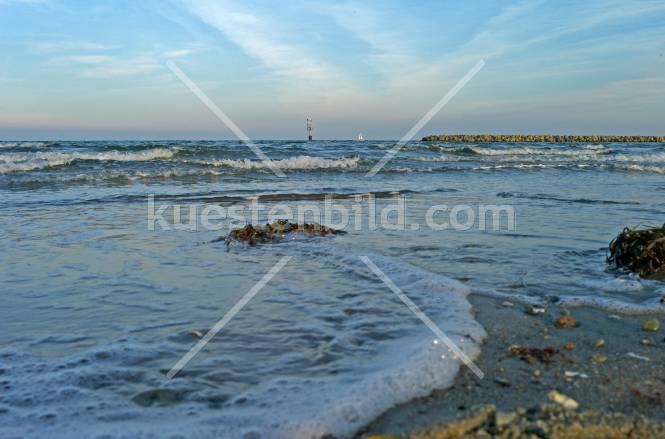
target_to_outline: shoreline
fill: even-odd
[[[429,135],[422,138],[421,141],[444,141],[449,142],[472,143],[482,142],[487,143],[497,142],[514,143],[596,143],[600,142],[615,143],[665,143],[665,136],[649,136],[593,135],[532,135],[516,134],[512,135],[490,134],[443,134],[439,135]]]
[[[525,313],[526,306],[473,294],[469,297],[477,319],[489,333],[476,364],[487,374],[481,381],[467,368],[463,366],[451,387],[395,407],[384,413],[359,432],[358,438],[368,438],[373,436],[446,438],[487,437],[475,432],[496,424],[499,417],[511,418],[505,425],[514,433],[533,424],[547,432],[563,431],[573,424],[591,428],[610,419],[618,420],[607,435],[597,437],[655,437],[647,435],[626,436],[620,432],[627,429],[636,434],[636,423],[665,437],[665,370],[657,366],[665,361],[665,331],[649,332],[643,329],[644,321],[652,317],[641,315],[617,315],[595,308],[570,308],[570,314],[578,323],[577,327],[559,328],[554,324],[565,309],[553,305],[542,314],[532,315]],[[551,347],[559,351],[551,359],[525,358],[510,353],[510,347],[516,345],[539,349]],[[549,395],[553,391],[559,392],[575,401],[580,406],[575,410],[564,410],[552,402]],[[579,437],[561,434],[550,437]]]

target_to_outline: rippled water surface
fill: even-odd
[[[235,437],[313,437],[328,432],[346,436],[392,405],[449,385],[460,365],[393,293],[357,257],[367,255],[470,356],[478,355],[485,332],[474,320],[466,295],[473,290],[539,298],[586,301],[618,311],[657,309],[662,287],[607,267],[604,250],[612,237],[626,225],[658,225],[665,221],[665,144],[554,145],[410,143],[373,179],[364,175],[395,144],[391,142],[309,142],[265,141],[257,143],[287,176],[279,179],[240,142],[0,142],[0,283],[3,295],[0,325],[0,431],[9,435],[69,437],[74,429],[84,436],[182,433],[188,435]],[[351,223],[346,234],[249,248],[211,241],[228,232],[229,218],[220,230],[148,230],[148,195],[154,195],[155,205],[247,205],[257,195],[266,212],[277,203],[318,203],[331,192],[340,205],[351,207],[353,194],[377,192],[377,211],[395,202],[392,192],[404,194],[408,224],[420,224],[419,230],[390,230]],[[423,224],[430,206],[441,205],[512,205],[516,214],[516,230],[433,230]],[[285,254],[293,258],[176,378],[169,381],[164,374],[198,341],[193,331],[206,332]]]

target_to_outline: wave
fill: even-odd
[[[661,163],[665,163],[665,153],[656,153],[652,154],[625,155],[624,154],[611,157],[611,160],[626,162],[638,162]]]
[[[485,156],[504,156],[527,155],[550,156],[587,157],[591,158],[595,157],[599,154],[607,154],[611,150],[602,145],[595,145],[590,148],[576,149],[572,150],[563,148],[539,148],[521,147],[499,148],[491,148],[476,146],[472,146],[448,148],[440,148],[441,151],[453,154],[459,154]]]
[[[457,161],[457,158],[449,156],[443,155],[439,155],[441,156],[436,156],[414,157],[408,157],[409,160],[425,162],[446,162]]]
[[[609,167],[614,170],[634,172],[654,173],[659,174],[665,174],[665,166],[650,166],[644,165],[633,164],[629,165],[616,165]]]
[[[331,159],[302,155],[280,160],[272,160],[272,163],[279,168],[285,170],[302,170],[325,169],[353,169],[357,168],[360,161],[359,157],[344,158],[338,159]],[[243,159],[236,160],[230,159],[218,159],[220,160],[198,161],[188,161],[191,163],[213,166],[247,170],[260,169],[268,169],[270,168],[267,162],[257,160]]]
[[[635,164],[630,164],[626,165],[599,163],[595,164],[591,163],[578,163],[567,162],[563,163],[534,163],[487,165],[471,167],[466,169],[473,171],[499,171],[522,170],[564,169],[573,170],[608,170],[618,172],[637,172],[648,173],[665,174],[665,166],[651,166]],[[457,171],[464,171],[465,169],[461,168]]]
[[[661,304],[662,293],[639,302],[629,302],[614,297],[593,295],[585,296],[572,295],[552,296],[532,296],[523,294],[502,292],[486,288],[472,288],[471,293],[499,300],[506,300],[527,305],[533,305],[546,306],[555,305],[559,307],[587,307],[594,308],[622,315],[661,315],[665,314],[665,305]],[[630,285],[621,290],[622,292],[629,291],[635,291],[635,285]],[[612,292],[612,290],[606,290],[603,286],[595,285],[602,291],[607,291]],[[618,283],[615,287],[619,288]]]
[[[218,346],[172,380],[165,379],[164,374],[181,353],[190,347],[192,340],[174,329],[172,336],[154,343],[143,342],[131,335],[66,357],[46,358],[7,348],[0,350],[0,357],[6,366],[3,379],[8,384],[0,396],[0,404],[8,410],[3,416],[3,426],[8,435],[29,436],[70,437],[73,427],[83,437],[117,433],[120,421],[130,436],[161,437],[178,430],[192,437],[244,437],[279,438],[352,437],[361,427],[393,406],[450,386],[463,365],[447,350],[444,342],[436,343],[429,329],[413,318],[409,310],[358,259],[358,253],[347,248],[302,243],[290,246],[290,250],[312,259],[330,264],[331,270],[357,273],[367,288],[343,299],[356,313],[346,315],[328,342],[346,355],[334,360],[337,374],[283,373],[284,363],[298,356],[268,359],[275,369],[255,368],[256,379],[220,378],[228,364],[228,352]],[[478,357],[485,331],[474,319],[466,296],[470,290],[459,282],[424,270],[394,258],[370,254],[373,261],[438,324],[442,331],[471,359]],[[294,304],[321,320],[329,315],[321,307],[329,295],[308,290],[306,295],[298,288],[291,291],[302,299]],[[297,345],[299,336],[329,330],[310,320],[304,324],[297,319],[289,323],[287,337]],[[30,422],[35,412],[58,415],[47,422]],[[220,379],[243,384],[237,388],[218,386]],[[57,336],[49,342],[71,342],[74,338]],[[96,419],[94,425],[81,421],[89,418]],[[287,281],[283,295],[292,289]],[[359,363],[357,358],[365,358],[369,363]]]
[[[33,148],[48,147],[58,145],[54,142],[0,142],[0,148]]]
[[[599,204],[622,205],[636,205],[640,204],[639,202],[625,201],[603,200],[584,198],[567,198],[554,195],[544,194],[531,194],[520,192],[499,192],[496,197],[505,198],[515,198],[539,200],[556,201],[569,203],[590,204]]]
[[[70,165],[72,163],[76,161],[102,161],[135,162],[170,159],[180,150],[177,148],[156,148],[143,151],[135,152],[112,151],[93,153],[95,152],[47,152],[25,153],[13,153],[0,155],[0,174],[15,172],[24,172]]]

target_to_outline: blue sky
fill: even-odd
[[[336,2],[314,1],[214,1],[210,0],[134,1],[0,0],[0,139],[54,139],[233,138],[233,134],[216,119],[164,65],[171,59],[252,138],[302,139],[306,115],[314,117],[316,138],[347,139],[362,131],[366,138],[399,138],[453,86],[481,58],[487,65],[419,134],[446,132],[652,134],[665,135],[665,1],[438,1],[402,2],[392,1]]]

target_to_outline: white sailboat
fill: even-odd
[[[364,137],[363,137],[362,133],[359,133],[357,137],[357,141],[364,141]]]

